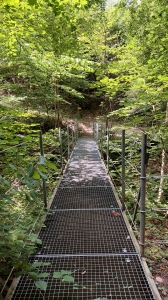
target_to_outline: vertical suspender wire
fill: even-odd
[[[96,142],[96,123],[94,123],[94,139]]]
[[[63,158],[62,143],[62,134],[60,126],[59,129],[59,134],[60,148],[60,156],[61,170],[61,174],[63,174]]]
[[[100,139],[99,134],[100,132],[99,131],[100,127],[98,122],[97,124],[97,142],[99,150],[100,148]]]
[[[107,126],[107,173],[109,173],[109,129]]]
[[[97,144],[97,123],[95,123],[94,128],[94,137]]]
[[[122,210],[125,210],[125,130],[122,130]]]
[[[96,133],[97,145],[99,142],[99,125],[100,124],[96,123]]]
[[[143,134],[142,139],[141,158],[141,193],[140,212],[140,243],[139,241],[140,247],[140,251],[141,257],[144,257],[145,239],[145,203],[146,185],[146,146],[147,138],[146,134]]]
[[[134,212],[131,226],[132,226],[133,229],[135,225],[135,223],[136,217],[138,209],[140,198],[141,192],[141,188],[140,186],[138,193],[136,204],[134,210]]]
[[[44,208],[47,208],[47,202],[46,187],[46,180],[42,178],[43,188],[43,194]],[[42,131],[40,131],[40,140],[39,138],[40,142],[40,155],[43,156],[44,156],[43,144]]]
[[[74,127],[74,147],[77,140],[77,124],[75,122]]]

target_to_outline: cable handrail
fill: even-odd
[[[125,158],[123,159],[133,168],[137,171],[138,175],[140,175],[140,173],[136,167],[132,164]],[[114,148],[117,153],[122,157],[122,155],[118,150],[117,152],[115,148]]]
[[[75,141],[77,140],[78,136],[78,131],[74,131],[69,128],[69,134],[65,139],[64,137],[63,142],[61,138],[59,141],[59,144],[53,149],[61,148],[62,148],[62,144],[68,141],[66,149],[63,152],[62,149],[61,150],[61,152],[62,160],[67,151],[69,156],[71,151],[72,145],[74,148]],[[22,218],[26,211],[26,209],[30,206],[30,202],[23,207],[21,212],[14,221],[13,226],[16,226],[18,223]],[[13,146],[7,148],[0,151],[0,153],[4,153],[10,150],[10,149],[17,148],[24,145],[30,145],[31,141],[26,141]],[[42,207],[35,221],[32,225],[31,229],[28,234],[27,241],[30,236],[35,228],[36,225],[38,221],[42,211],[44,210],[44,207]],[[7,285],[13,271],[14,271],[14,267],[13,266],[5,282],[5,283],[2,287],[1,293],[6,289]],[[45,155],[43,151],[43,146],[42,133],[40,133],[40,152],[42,156],[46,156]],[[14,189],[15,185],[11,185],[11,187],[5,192],[6,196],[8,194]],[[27,243],[26,241],[23,246],[23,250],[24,249]],[[59,174],[62,174],[62,170],[60,170]],[[22,255],[21,254],[20,252],[18,258]],[[43,193],[44,191],[44,186],[46,185],[43,185]],[[42,179],[44,184],[45,180],[43,179]],[[70,144],[71,142],[71,146],[70,148]],[[63,168],[63,164],[62,162],[62,166]],[[57,136],[59,136],[58,133]]]
[[[14,146],[12,146],[3,150],[0,151],[0,153],[3,153],[11,149],[16,148],[22,145],[30,143],[30,141],[26,141],[28,142],[25,142],[18,144]]]
[[[121,147],[121,152],[119,149],[119,144],[113,145],[110,139],[112,135],[111,130],[107,126],[105,131],[101,129],[103,128],[94,124],[94,137],[97,142],[99,149],[101,152],[101,157],[103,157],[103,152],[106,153],[107,159],[105,160],[108,173],[110,173],[110,163],[113,167],[114,171],[121,182],[122,186],[122,192],[120,193],[115,183],[115,180],[113,180],[114,185],[121,198],[122,208],[124,210],[128,213],[133,226],[135,227],[135,219],[140,206],[140,250],[141,256],[144,256],[145,232],[145,213],[150,213],[150,211],[164,211],[168,212],[168,208],[159,209],[161,208],[146,209],[145,205],[146,187],[146,180],[159,180],[168,179],[168,175],[146,175],[146,169],[148,161],[147,144],[147,135],[143,133],[142,138],[141,151],[141,171],[138,167],[134,162],[135,151],[130,150],[131,145],[125,145],[125,130],[122,130],[122,135],[120,134],[122,138]],[[140,187],[136,198],[136,194],[132,193],[132,188],[128,182],[129,181],[124,178],[128,175],[125,171],[125,167],[130,166],[132,170],[134,175],[140,177]],[[125,187],[128,192],[131,192],[131,195],[135,201],[135,206],[134,210],[133,219],[128,209],[127,204],[125,200]],[[122,172],[118,170],[114,160],[110,158],[111,152],[115,152],[118,157],[118,161],[119,169],[122,165]],[[136,151],[135,141],[133,144]],[[139,151],[140,149],[140,144],[138,143]],[[106,147],[106,151],[102,150]],[[125,149],[128,149],[127,153]],[[128,157],[124,157],[127,154]],[[120,162],[120,157],[122,159]],[[129,141],[130,144],[130,138]]]
[[[128,189],[131,193],[131,194],[133,197],[133,198],[135,201],[136,203],[137,199],[136,196],[132,193],[131,189],[127,181],[124,180],[124,182]],[[122,178],[121,174],[120,174],[115,166],[115,163],[114,165],[112,160],[113,168],[114,166],[115,170],[119,176],[120,178],[121,180]],[[137,193],[138,193],[138,192],[137,191]]]

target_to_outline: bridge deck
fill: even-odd
[[[47,272],[51,274],[44,280],[48,282],[46,293],[41,293],[35,286],[31,279],[27,275],[22,276],[15,290],[12,300],[22,300],[26,299],[37,300],[66,300],[74,299],[85,300],[99,300],[103,299],[126,300],[126,299],[135,300],[155,299],[146,277],[140,258],[123,217],[122,212],[116,198],[108,176],[100,157],[96,143],[91,139],[79,139],[75,148],[52,203],[50,214],[46,215],[45,226],[40,229],[39,237],[42,241],[42,246],[38,250],[37,254],[31,258],[32,263],[39,261],[51,263],[49,265],[40,267],[40,272]],[[53,278],[53,273],[62,270],[71,271],[74,278],[74,282],[64,282],[60,279]]]

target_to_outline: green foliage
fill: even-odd
[[[52,185],[55,187],[52,177],[57,177],[60,171],[58,162],[57,155],[54,155],[56,159],[55,162],[50,162],[50,153],[48,160],[39,154],[39,140],[39,125],[35,124],[29,125],[20,121],[24,114],[22,111],[13,110],[5,106],[1,110],[1,132],[0,151],[1,157],[0,196],[0,224],[1,228],[0,239],[0,276],[8,276],[13,266],[20,274],[26,273],[35,281],[37,286],[44,291],[47,285],[43,279],[47,277],[49,273],[44,273],[36,272],[35,268],[42,265],[34,265],[32,268],[27,261],[28,256],[35,253],[37,246],[42,243],[38,238],[37,233],[40,227],[38,220],[46,213],[43,209],[42,190],[42,179],[50,180],[50,184],[47,188],[47,193],[49,197],[53,189]],[[49,153],[53,146],[59,144],[57,134],[53,135],[58,130],[48,133],[46,138],[48,142],[51,138],[52,146],[50,149],[49,143],[44,144],[44,149]]]
[[[68,282],[72,283],[70,282],[74,283],[74,277],[70,275],[73,273],[70,271],[62,270],[59,272],[54,272],[53,274],[53,278],[60,279],[63,281],[61,282]]]

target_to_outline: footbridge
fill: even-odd
[[[81,138],[77,142],[63,175],[52,202],[43,226],[39,233],[39,237],[42,241],[41,247],[36,254],[30,258],[32,264],[43,262],[39,267],[39,272],[43,274],[48,274],[44,280],[47,282],[47,287],[43,291],[36,287],[32,279],[27,275],[23,275],[19,281],[12,296],[12,300],[71,300],[106,300],[110,299],[117,300],[152,300],[157,299],[147,275],[127,222],[123,213],[114,188],[103,163],[95,141],[91,138]]]

